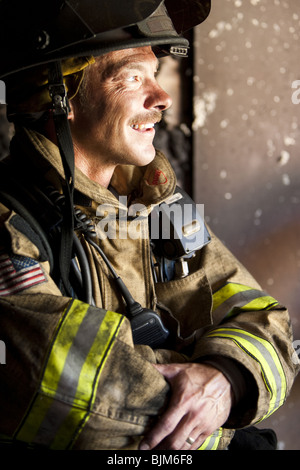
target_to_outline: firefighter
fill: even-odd
[[[0,260],[1,341],[6,345],[6,364],[1,369],[0,432],[3,443],[36,448],[118,450],[155,449],[188,450],[229,448],[236,431],[267,418],[283,404],[291,388],[298,366],[294,364],[290,320],[286,308],[265,292],[203,222],[185,193],[178,188],[173,170],[163,154],[153,146],[154,126],[171,104],[171,98],[157,83],[158,56],[169,54],[185,56],[189,48],[183,32],[201,23],[209,15],[210,2],[206,0],[140,0],[21,2],[16,0],[0,2],[1,56],[0,77],[6,83],[8,114],[16,129],[8,157],[1,163]],[[162,219],[151,216],[174,205],[184,210],[188,204],[193,209],[191,221],[183,227],[189,243],[189,232],[206,234],[192,247],[159,230],[159,237],[152,237],[152,229]],[[178,223],[169,217],[174,229],[178,229]]]

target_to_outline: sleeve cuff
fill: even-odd
[[[242,365],[233,359],[228,357],[222,356],[213,355],[209,356],[205,356],[198,359],[197,362],[208,364],[214,367],[223,373],[231,385],[234,399],[233,407],[235,407],[241,403],[249,393],[249,390],[255,390],[256,386],[253,378],[249,371]]]

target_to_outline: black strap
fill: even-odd
[[[74,223],[74,209],[73,205],[74,183],[74,151],[71,133],[68,120],[68,116],[69,108],[65,85],[64,85],[60,62],[55,62],[49,65],[49,91],[53,104],[53,115],[56,132],[58,146],[60,151],[65,177],[65,184],[63,188],[65,199],[65,204],[63,210],[63,220],[61,234],[61,240],[59,261],[61,278],[66,295],[72,296],[72,291],[69,279],[70,268],[72,256]]]

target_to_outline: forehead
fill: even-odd
[[[116,73],[120,70],[127,68],[143,67],[147,68],[148,67],[156,69],[158,68],[159,61],[153,52],[150,46],[148,47],[144,47],[121,50],[122,51],[113,51],[107,54],[96,59],[96,63],[95,64],[98,69],[104,76],[108,76]]]

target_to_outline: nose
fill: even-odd
[[[147,109],[155,109],[161,111],[163,111],[169,108],[172,104],[172,100],[168,93],[163,90],[156,80],[155,81],[155,82],[151,84],[151,87],[149,87],[149,91],[144,104]]]

